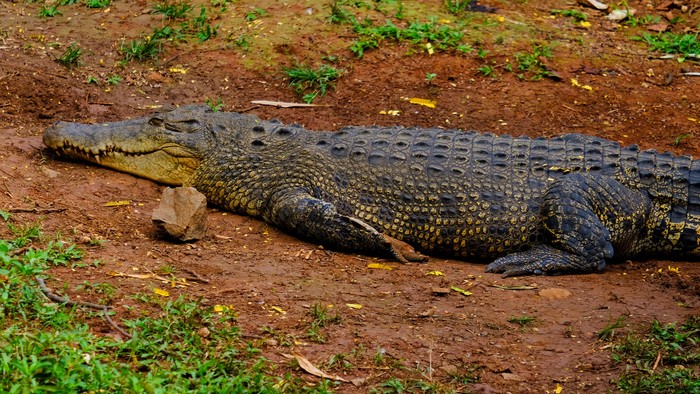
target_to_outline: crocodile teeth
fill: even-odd
[[[100,162],[100,156],[96,154],[95,156],[94,154],[94,158],[95,160],[98,164],[102,164]]]

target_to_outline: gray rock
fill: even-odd
[[[179,187],[175,188],[167,188],[163,190],[162,196],[160,204],[152,213],[152,221],[161,231],[180,242],[194,241],[202,238],[205,235],[207,214],[206,207],[206,197],[195,189],[191,187]]]

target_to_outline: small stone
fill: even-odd
[[[206,197],[195,189],[191,187],[164,188],[159,206],[152,212],[152,220],[156,227],[176,240],[184,242],[199,240],[205,235],[207,214],[206,207]]]
[[[512,373],[507,373],[505,372],[501,374],[504,380],[515,381],[523,381],[523,378],[519,375]]]
[[[209,337],[210,333],[210,331],[207,327],[203,327],[198,330],[199,337],[205,338]]]
[[[449,294],[451,290],[449,288],[435,287],[433,288],[432,289],[432,293],[435,295],[441,296],[445,296]]]
[[[595,0],[578,0],[579,4],[585,6],[594,8],[598,10],[604,10],[608,9],[608,5],[599,1]]]
[[[43,174],[49,178],[55,178],[58,176],[58,172],[56,171],[43,166],[41,166],[40,169]]]
[[[548,289],[543,289],[539,291],[540,297],[547,299],[564,299],[570,297],[572,293],[569,290],[561,288],[546,288]]]

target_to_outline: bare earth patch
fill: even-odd
[[[122,64],[121,45],[165,23],[162,16],[150,13],[151,1],[116,1],[106,9],[90,9],[81,4],[61,7],[62,15],[38,19],[39,4],[0,2],[0,210],[13,213],[16,222],[42,221],[45,233],[58,233],[87,251],[86,261],[101,260],[99,267],[53,269],[49,287],[73,289],[79,282],[110,283],[118,289],[113,301],[117,319],[135,318],[140,312],[131,294],[167,287],[172,298],[185,293],[208,305],[231,305],[247,338],[263,349],[263,355],[279,366],[279,373],[291,372],[314,383],[317,379],[292,366],[284,354],[298,352],[318,366],[349,379],[363,378],[361,385],[341,384],[337,392],[364,392],[390,377],[425,380],[472,392],[553,392],[559,383],[564,393],[612,391],[611,381],[622,372],[596,334],[623,314],[630,328],[658,318],[662,323],[680,321],[700,309],[700,266],[697,262],[631,261],[610,266],[604,273],[578,276],[502,278],[484,272],[484,265],[433,258],[426,264],[403,264],[328,251],[280,232],[259,221],[210,208],[208,234],[197,243],[175,244],[160,238],[150,220],[163,186],[120,173],[45,155],[39,135],[54,121],[105,121],[145,115],[157,108],[220,99],[226,111],[244,111],[317,130],[333,130],[348,125],[400,125],[472,129],[512,135],[553,136],[574,131],[663,151],[700,156],[700,77],[684,76],[685,72],[700,72],[698,62],[665,60],[631,37],[646,32],[647,27],[610,23],[597,11],[571,4],[565,6],[588,13],[589,28],[561,16],[551,17],[548,10],[566,7],[559,1],[483,1],[499,10],[494,14],[475,14],[463,29],[474,52],[438,51],[431,55],[421,46],[386,41],[359,59],[348,49],[356,34],[349,27],[328,22],[328,1],[284,2],[262,0],[230,3],[226,12],[209,6],[212,25],[220,24],[217,36],[198,45],[197,39],[169,42],[155,60]],[[299,63],[318,65],[324,61],[346,71],[313,108],[278,108],[251,104],[252,100],[300,101],[281,70]],[[554,43],[552,58],[540,59],[560,77],[532,81],[504,68],[518,52],[530,52],[533,43]],[[687,31],[697,33],[700,11],[685,9],[656,10],[659,1],[629,1],[639,15],[680,16]],[[406,19],[448,18],[441,0],[406,3]],[[321,329],[322,339],[309,335],[310,309],[319,303],[341,319]],[[171,288],[161,282],[114,275],[167,271],[178,277],[207,279]],[[69,69],[56,61],[73,41],[84,49],[80,65]],[[406,99],[418,97],[437,101],[435,108],[412,104]],[[94,318],[94,332],[114,335],[109,325]],[[342,353],[353,367],[329,365],[330,358]],[[524,327],[508,320],[522,315],[536,318]],[[454,286],[471,291],[471,296],[438,290]],[[258,8],[267,13],[247,22],[244,16]],[[90,295],[68,290],[73,299],[90,299]],[[382,15],[352,8],[358,14],[368,13],[383,24]],[[479,378],[477,384],[457,379],[469,374]],[[483,66],[493,66],[496,76],[484,76]],[[376,261],[386,264],[391,270],[367,267]],[[109,207],[105,203],[129,200],[128,204]],[[107,82],[115,74],[121,78],[117,85]],[[476,48],[489,52],[478,57]]]

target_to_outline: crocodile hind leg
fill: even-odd
[[[614,254],[623,255],[632,252],[639,232],[643,227],[651,205],[649,197],[645,192],[631,189],[608,177],[576,173],[567,176],[553,183],[545,194],[541,210],[543,231],[548,243],[535,246],[529,250],[501,257],[487,266],[487,272],[501,273],[505,276],[534,274],[583,273],[605,269],[606,259],[612,258]]]
[[[374,255],[391,256],[402,262],[422,262],[428,259],[406,243],[382,233],[360,219],[339,213],[333,204],[316,198],[302,190],[294,190],[281,193],[271,199],[271,205],[268,213],[263,216],[278,227],[307,240],[324,245],[330,248],[344,251]]]

